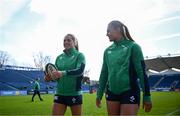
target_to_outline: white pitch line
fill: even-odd
[[[180,109],[178,109],[174,111],[167,114],[166,116],[170,116],[175,113],[179,111],[180,111]]]

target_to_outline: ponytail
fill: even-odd
[[[130,40],[133,41],[134,41],[131,36],[128,29],[125,25],[123,25],[124,31],[123,35],[124,33],[124,37],[125,37]]]
[[[79,50],[79,48],[77,38],[76,40],[75,47],[78,52]]]

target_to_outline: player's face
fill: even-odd
[[[66,36],[64,40],[64,48],[67,50],[75,47],[74,41],[73,40],[71,36]]]
[[[106,36],[108,36],[110,41],[114,41],[119,40],[122,36],[121,31],[120,33],[120,29],[115,29],[110,25],[108,25],[107,32]]]

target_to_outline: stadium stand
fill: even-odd
[[[16,89],[17,90],[32,90],[33,88],[33,83],[35,78],[38,77],[39,77],[41,81],[40,82],[41,88],[42,90],[46,90],[46,85],[43,80],[44,75],[43,71],[37,70],[38,69],[34,70],[29,69],[26,67],[22,67],[18,68],[17,65],[15,68],[9,66],[5,66],[1,68],[0,72],[0,76],[1,88],[4,88],[0,90],[12,90],[12,88]]]
[[[45,91],[47,93],[51,92],[52,93],[55,91],[56,87],[56,83],[54,82],[45,82],[43,78],[44,78],[44,72],[36,68],[22,67],[16,66],[4,65],[4,66],[0,68],[0,92],[3,91],[23,91],[32,92],[33,88],[34,79],[39,76],[40,80],[41,91]],[[178,89],[180,92],[180,56],[174,56],[176,57],[169,56],[167,57],[159,57],[150,59],[146,59],[145,61],[147,68],[147,73],[149,77],[149,79],[151,90],[174,90]],[[91,79],[91,82],[82,85],[82,88],[84,92],[90,92],[95,91],[98,87],[98,82],[96,81],[92,81]]]
[[[8,85],[8,84],[1,82],[0,83],[0,90],[18,90],[18,89]]]
[[[156,89],[169,90],[173,88],[174,89],[180,89],[180,56],[173,56],[169,55],[165,57],[160,56],[156,58],[148,59],[145,60],[145,61],[147,68],[148,71],[147,72],[149,76],[149,80],[151,89]]]
[[[47,93],[49,91],[55,91],[56,87],[56,83],[54,82],[45,82],[44,79],[44,72],[38,69],[25,67],[11,66],[8,65],[7,67],[5,66],[4,65],[1,69],[0,67],[0,91],[4,90],[8,91],[13,90],[24,90],[28,92],[28,93],[32,93],[33,89],[34,81],[36,77],[39,77],[40,79],[40,86],[41,90],[39,91],[43,91]],[[83,85],[83,87],[85,91],[89,90],[87,86],[85,85]]]

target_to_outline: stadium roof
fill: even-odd
[[[148,70],[153,70],[159,72],[161,72],[168,69],[176,69],[180,71],[180,56],[170,57],[171,56],[167,57],[159,57],[151,59],[146,59],[145,62]]]

